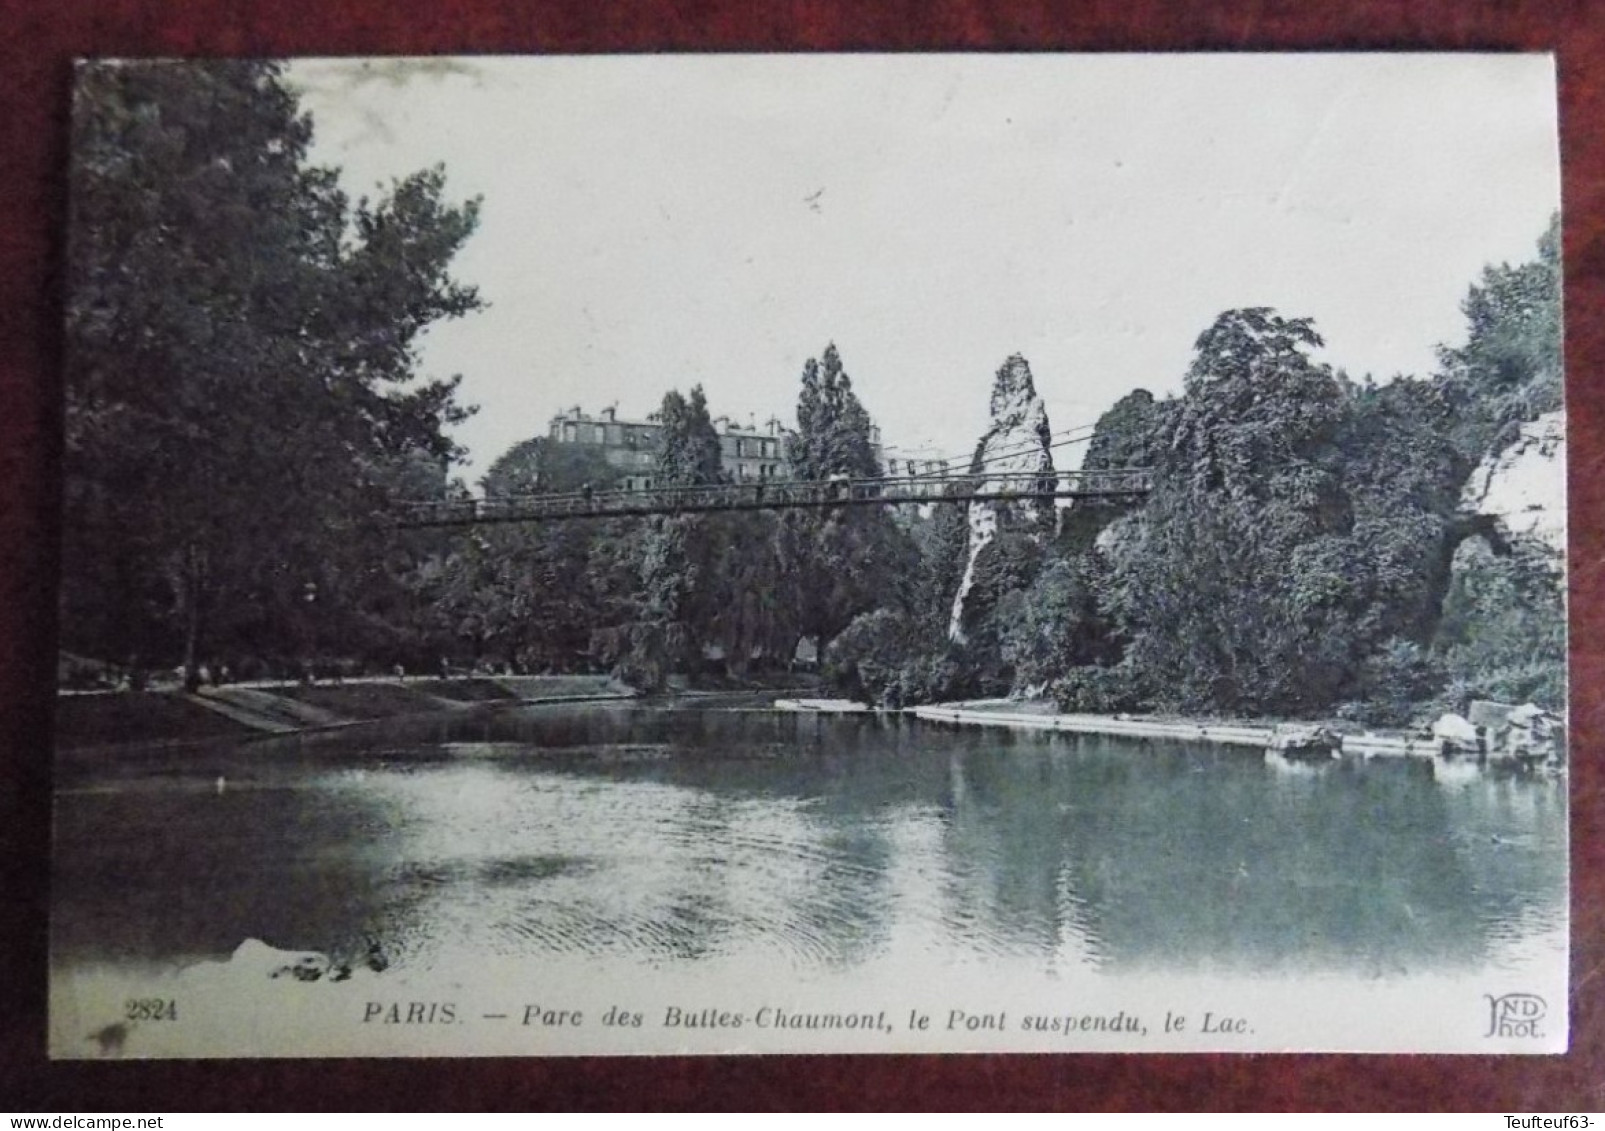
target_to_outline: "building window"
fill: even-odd
[[[570,443],[578,442],[577,424],[568,423],[563,425],[563,433],[562,438],[563,442]]]

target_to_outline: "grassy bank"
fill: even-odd
[[[408,690],[420,692],[440,699],[467,704],[487,702],[517,701],[521,696],[500,682],[490,679],[471,677],[459,679],[428,679],[408,681],[405,686]]]
[[[146,692],[60,696],[56,703],[55,735],[58,750],[110,744],[129,744],[238,738],[257,733],[252,727],[217,713],[193,701],[180,692]]]
[[[314,685],[292,685],[274,690],[276,694],[318,707],[351,721],[362,721],[436,712],[444,709],[439,697],[426,693],[411,684],[373,682]]]
[[[628,687],[601,676],[532,676],[528,677],[393,680],[365,679],[340,683],[227,686],[192,696],[177,690],[61,695],[56,702],[56,745],[61,751],[107,746],[174,744],[246,737],[257,734],[442,713],[482,706],[624,697],[633,694]]]

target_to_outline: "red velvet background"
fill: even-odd
[[[630,5],[580,0],[0,0],[0,963],[0,1112],[183,1111],[192,1110],[662,1108],[1438,1109],[1508,1111],[1605,1110],[1605,830],[1602,825],[1605,598],[1605,426],[1605,314],[1605,10],[1590,3],[1529,0],[1237,0],[1180,4],[1163,0],[950,0],[928,4],[863,0],[648,0]],[[1546,1058],[1290,1056],[1003,1056],[435,1061],[285,1061],[51,1064],[44,1057],[49,761],[60,410],[58,269],[65,194],[70,62],[75,55],[238,55],[890,50],[1552,50],[1558,52],[1564,165],[1566,297],[1572,488],[1573,982],[1571,1054]]]

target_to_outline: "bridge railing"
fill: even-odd
[[[589,489],[531,495],[415,502],[401,505],[397,518],[402,526],[426,526],[691,513],[721,510],[781,509],[886,503],[918,503],[1046,498],[1127,498],[1144,496],[1151,487],[1151,472],[1145,468],[1113,471],[1021,472],[964,474],[955,472],[858,478],[839,477],[823,480],[766,480],[694,486],[598,491]]]

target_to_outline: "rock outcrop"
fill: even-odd
[[[1053,501],[1028,494],[1055,482],[1049,422],[1042,398],[1037,394],[1027,360],[1016,353],[1007,359],[996,375],[990,401],[990,425],[980,440],[970,468],[977,492],[1026,495],[1020,499],[978,502],[970,504],[966,566],[951,607],[948,636],[955,642],[964,642],[963,618],[965,603],[974,585],[977,558],[1003,529],[1024,529],[1039,534],[1051,534],[1056,520]]]
[[[1521,426],[1520,435],[1502,451],[1483,460],[1469,478],[1462,497],[1462,506],[1466,511],[1498,518],[1508,534],[1538,539],[1564,557],[1566,542],[1566,462],[1565,415],[1563,410],[1549,413]]]

